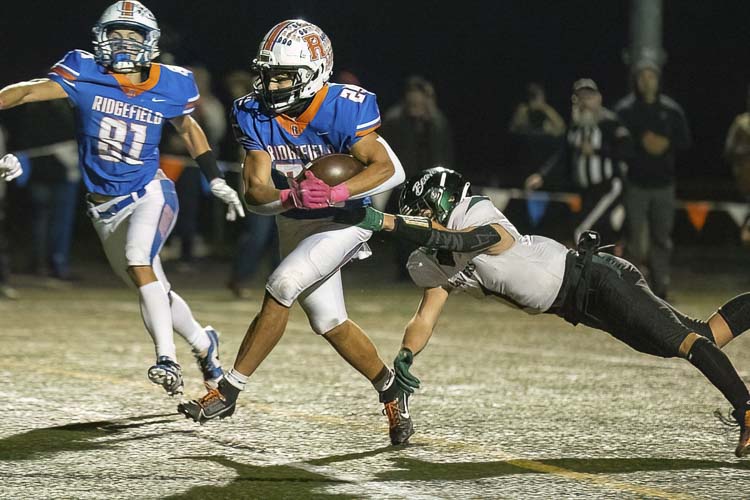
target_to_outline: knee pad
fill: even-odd
[[[718,309],[718,313],[722,316],[728,325],[733,336],[737,336],[750,328],[750,293],[744,293],[733,298]]]
[[[324,318],[309,317],[308,320],[313,331],[318,335],[325,335],[349,319],[347,314],[340,315],[327,316]]]
[[[303,290],[299,282],[287,273],[273,273],[269,280],[265,288],[273,298],[281,304],[287,307],[291,307]]]

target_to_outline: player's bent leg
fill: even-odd
[[[684,339],[679,349],[679,354],[696,367],[724,396],[730,403],[734,409],[732,414],[740,426],[740,437],[735,453],[738,457],[746,456],[750,451],[750,393],[726,355],[714,344],[707,339],[695,333],[690,333]]]
[[[173,326],[168,295],[162,285],[156,278],[151,266],[131,266],[127,270],[138,290],[141,314],[144,324],[154,343],[157,357],[166,356],[176,361],[176,353],[173,338]]]
[[[386,366],[379,356],[376,348],[364,331],[355,323],[348,319],[342,323],[323,335],[323,336],[339,354],[343,358],[356,370],[373,383]]]
[[[261,310],[249,327],[239,349],[234,366],[219,382],[216,389],[212,389],[200,399],[184,402],[178,405],[178,411],[197,422],[202,423],[210,419],[227,417],[234,413],[237,399],[247,380],[271,351],[278,342],[283,334],[288,320],[289,308],[281,304],[267,292]]]
[[[345,360],[358,371],[368,378],[378,392],[380,402],[384,404],[384,414],[388,417],[390,441],[394,445],[405,444],[414,432],[414,428],[408,408],[408,394],[401,391],[395,381],[394,373],[380,358],[374,345],[362,329],[352,321],[346,320],[345,322],[325,334],[324,337]]]
[[[153,259],[152,269],[157,278],[167,292],[169,300],[174,331],[188,342],[200,370],[207,389],[215,388],[223,373],[219,359],[219,332],[210,326],[203,327],[196,321],[190,308],[184,299],[172,289],[169,281],[164,272],[159,255]]]
[[[189,307],[182,297],[172,290],[168,294],[170,301],[172,318],[175,331],[188,342],[191,347],[192,351],[203,377],[204,383],[207,389],[215,388],[223,373],[219,357],[219,332],[210,326],[203,327],[195,320]]]
[[[750,328],[750,293],[743,293],[733,298],[723,305],[709,318],[708,323],[715,337],[717,346],[722,347],[738,336]]]

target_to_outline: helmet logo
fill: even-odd
[[[120,11],[121,9],[121,14],[123,18],[130,19],[134,18],[133,17],[134,6],[132,2],[128,1],[124,1],[122,5]]]
[[[303,36],[303,38],[307,45],[310,53],[311,59],[309,60],[314,61],[319,60],[325,56],[325,52],[323,47],[322,42],[318,34],[313,33]]]
[[[417,196],[421,196],[424,190],[424,187],[427,181],[431,178],[432,174],[426,174],[415,183],[412,188],[413,193]]]

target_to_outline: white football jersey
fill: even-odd
[[[463,199],[451,213],[446,227],[456,230],[490,224],[500,224],[515,238],[515,243],[507,250],[499,255],[489,255],[478,253],[437,252],[421,248],[412,253],[407,264],[410,275],[417,286],[427,288],[443,286],[451,289],[464,291],[477,298],[492,297],[532,314],[542,313],[551,307],[561,287],[568,249],[557,241],[537,235],[521,235],[512,223],[486,197],[474,196]]]

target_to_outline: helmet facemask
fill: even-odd
[[[254,84],[254,88],[258,94],[261,102],[267,110],[276,113],[288,113],[298,111],[305,107],[309,100],[300,98],[302,92],[312,79],[314,75],[310,69],[305,67],[279,66],[272,66],[268,64],[260,63],[256,60],[253,68],[258,76]],[[278,82],[291,79],[291,85],[280,88],[271,88]]]

